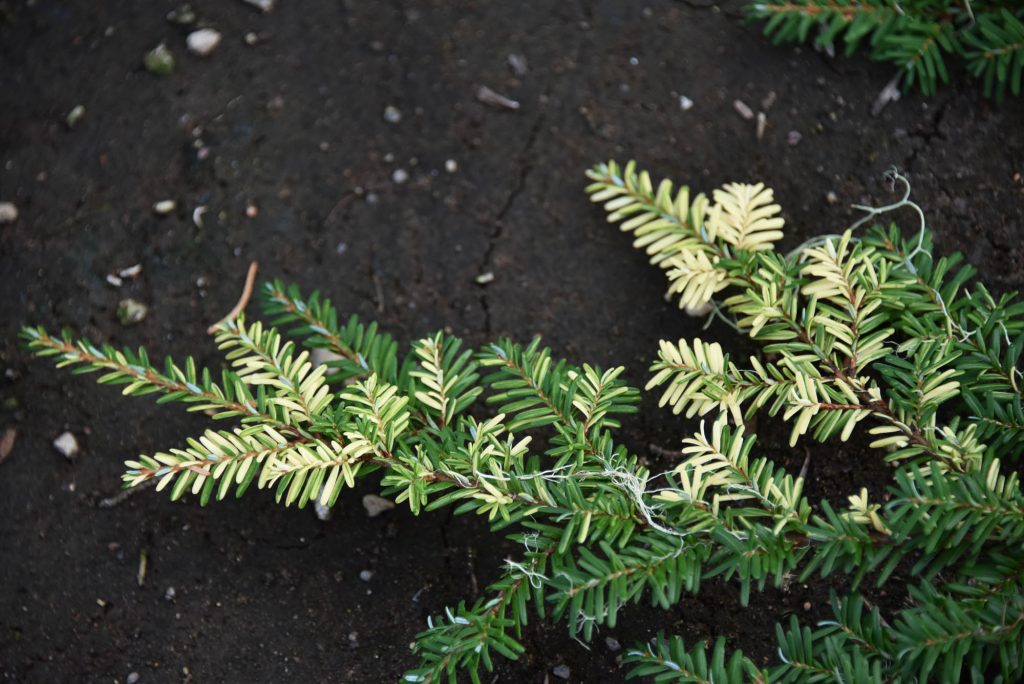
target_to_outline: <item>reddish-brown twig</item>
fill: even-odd
[[[252,293],[258,268],[257,261],[252,261],[249,267],[242,294],[238,302],[230,312],[216,323],[210,326],[207,330],[208,334],[214,334],[222,323],[237,318],[238,315],[243,312],[248,303]]]

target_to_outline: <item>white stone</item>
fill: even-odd
[[[67,431],[60,435],[53,441],[53,445],[63,456],[69,460],[73,460],[78,455],[80,448],[76,438],[71,432]]]
[[[85,116],[85,107],[82,105],[77,105],[69,112],[66,118],[66,122],[69,128],[74,128],[79,121]]]
[[[445,168],[446,172],[451,173],[456,173],[459,168],[457,161],[453,159],[448,159],[445,163]]]
[[[164,216],[173,212],[176,208],[176,201],[169,199],[156,202],[153,206],[153,211],[158,215]]]
[[[694,101],[685,95],[681,95],[679,98],[679,105],[681,110],[686,111],[692,109],[694,105]]]
[[[692,317],[704,317],[711,313],[713,306],[712,302],[709,301],[697,306],[688,306],[684,308],[686,314]]]
[[[396,107],[390,105],[385,108],[383,116],[384,120],[389,123],[396,124],[400,122],[402,118],[401,111]]]
[[[273,8],[275,4],[275,0],[243,0],[245,3],[255,7],[265,12],[270,12]]]
[[[187,37],[187,47],[191,53],[201,56],[207,56],[213,52],[221,42],[222,35],[218,31],[208,28],[204,28],[190,33]]]
[[[374,494],[368,494],[363,497],[362,502],[365,509],[369,517],[376,517],[387,511],[394,509],[395,505],[392,501]]]
[[[735,110],[740,116],[746,120],[753,120],[755,115],[752,109],[744,102],[741,100],[737,99],[732,103]]]
[[[344,357],[327,349],[321,348],[316,348],[311,351],[310,356],[310,361],[314,367],[327,364],[328,362],[342,360]]]
[[[322,504],[318,498],[314,502],[314,510],[317,518],[321,521],[328,521],[332,518],[333,512],[329,506]]]
[[[0,225],[5,224],[12,223],[16,221],[19,215],[17,207],[12,202],[0,202]]]
[[[408,172],[403,169],[399,168],[394,171],[392,175],[392,179],[394,183],[399,184],[403,184],[408,180],[409,176]]]

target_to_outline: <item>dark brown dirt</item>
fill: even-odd
[[[998,290],[1023,286],[1024,101],[991,104],[968,80],[958,80],[930,100],[911,94],[872,119],[869,106],[892,72],[860,59],[831,61],[809,49],[775,48],[739,20],[735,2],[720,10],[701,2],[321,2],[284,0],[266,17],[237,1],[197,4],[202,20],[224,31],[222,47],[206,60],[186,54],[183,32],[163,19],[175,2],[1,2],[0,7],[0,199],[18,204],[19,222],[0,227],[2,396],[1,426],[19,432],[14,452],[0,467],[0,672],[6,681],[121,681],[134,670],[144,682],[273,681],[388,682],[414,663],[407,647],[427,617],[493,579],[508,548],[478,520],[396,511],[371,521],[358,503],[372,482],[342,500],[333,522],[321,523],[309,511],[284,510],[265,492],[205,509],[144,492],[107,511],[96,500],[117,490],[123,459],[175,444],[204,425],[202,418],[119,395],[30,359],[15,340],[20,324],[66,326],[97,339],[216,361],[204,329],[233,305],[249,259],[259,259],[263,272],[331,293],[341,310],[375,318],[402,340],[446,325],[475,345],[502,334],[525,340],[539,332],[559,354],[604,365],[623,363],[640,385],[659,338],[700,335],[700,325],[662,301],[663,279],[585,200],[582,171],[596,160],[636,156],[654,171],[706,190],[728,180],[763,180],[775,188],[790,225],[787,244],[847,225],[852,201],[891,202],[880,176],[892,164],[908,172],[944,251],[964,250]],[[623,676],[603,637],[631,644],[664,629],[697,639],[723,633],[760,658],[774,655],[773,620],[792,610],[818,619],[826,609],[826,586],[766,592],[741,611],[734,584],[721,582],[667,614],[638,606],[616,628],[605,628],[590,652],[566,637],[564,625],[530,626],[527,657],[499,667],[496,682],[543,682],[564,662],[577,682],[619,682]],[[877,490],[885,476],[877,455],[856,447],[817,449],[810,470],[812,496],[841,496],[863,481]],[[693,427],[651,409],[627,425],[622,438],[642,452],[650,441],[670,445]],[[763,142],[731,106],[737,97],[756,108],[771,91],[777,95]],[[165,40],[179,60],[176,73],[161,79],[140,68],[143,53]],[[124,329],[114,316],[117,302],[130,295],[151,305],[149,318]],[[485,84],[522,102],[519,112],[500,111],[476,102],[475,89]],[[70,464],[50,444],[66,428],[80,436],[84,453]],[[764,448],[795,470],[805,457],[782,448],[784,434],[769,434]],[[104,274],[137,263],[142,276],[115,290]],[[517,80],[505,63],[511,52],[526,54],[531,71]],[[175,215],[157,218],[149,207],[165,197],[179,201]],[[80,103],[86,116],[70,131],[64,116]],[[135,580],[141,551],[150,559],[144,587]],[[398,125],[382,120],[388,104],[404,113]],[[208,205],[203,228],[192,225],[191,211]],[[473,278],[493,270],[495,281],[482,289]],[[265,39],[251,48],[242,39],[251,30]],[[408,183],[392,183],[395,168],[408,170]],[[702,334],[731,341],[729,331],[716,328]],[[786,144],[790,129],[804,135],[798,146]],[[697,103],[681,112],[680,93]]]

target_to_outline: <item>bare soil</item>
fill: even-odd
[[[258,259],[263,273],[331,294],[340,310],[375,319],[402,340],[446,326],[475,345],[502,335],[525,341],[537,334],[571,361],[627,366],[632,382],[642,385],[658,339],[699,335],[741,344],[719,326],[706,331],[663,299],[663,276],[586,200],[582,172],[596,160],[638,158],[654,172],[708,190],[725,181],[764,181],[775,189],[789,225],[786,246],[850,224],[850,203],[893,201],[881,175],[893,164],[908,174],[944,253],[961,249],[999,292],[1024,286],[1024,101],[993,104],[963,76],[928,100],[912,92],[873,118],[868,110],[892,71],[861,58],[832,60],[808,48],[774,47],[740,19],[739,3],[604,0],[569,2],[280,2],[267,16],[237,0],[195,4],[202,22],[223,31],[224,43],[207,59],[186,53],[185,30],[164,19],[175,2],[0,1],[0,200],[16,202],[21,218],[0,228],[1,429],[17,429],[15,450],[0,466],[0,674],[6,682],[119,682],[135,671],[142,682],[275,681],[389,682],[415,663],[408,646],[428,616],[486,586],[512,548],[478,520],[397,510],[370,520],[359,503],[372,481],[342,499],[331,522],[276,505],[266,491],[204,509],[146,491],[105,510],[97,501],[118,491],[123,459],[174,445],[206,424],[203,417],[118,394],[29,358],[15,338],[21,324],[31,323],[217,364],[205,328],[232,308],[249,260]],[[741,610],[735,584],[719,581],[667,613],[638,605],[587,648],[567,638],[564,625],[530,624],[522,660],[498,665],[495,682],[554,682],[553,667],[568,664],[573,682],[616,682],[625,677],[604,637],[632,645],[664,630],[697,639],[723,634],[756,657],[774,657],[774,620],[795,611],[813,621],[827,614],[828,587],[821,583],[758,594]],[[878,455],[853,444],[814,450],[808,492],[816,499],[885,485]],[[651,442],[671,447],[695,426],[656,409],[652,397],[621,435],[640,454]],[[785,448],[785,432],[762,425],[764,451],[798,471],[806,453]],[[162,41],[176,54],[178,69],[163,79],[142,69],[142,55]],[[135,328],[120,325],[115,310],[125,296],[147,303],[150,315]],[[481,84],[519,101],[518,111],[500,110],[476,101]],[[733,109],[736,98],[768,115],[764,139]],[[66,429],[78,436],[84,451],[71,463],[50,445]],[[106,274],[139,263],[143,273],[118,289],[105,282]],[[518,78],[506,63],[510,52],[527,56],[530,71]],[[171,216],[157,217],[150,207],[163,198],[179,203]],[[64,119],[77,104],[86,112],[72,129]],[[149,556],[145,583],[136,581],[141,553]],[[389,104],[401,110],[400,123],[384,121]],[[917,219],[909,212],[898,217],[910,231]],[[485,271],[495,275],[485,287],[474,282]],[[408,172],[407,183],[393,182],[396,168]],[[198,227],[192,211],[209,207]]]

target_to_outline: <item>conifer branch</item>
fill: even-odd
[[[707,198],[613,162],[591,169],[589,192],[664,272],[685,306],[703,305],[728,288],[723,305],[764,352],[739,365],[720,343],[697,340],[662,341],[649,385],[674,412],[708,417],[697,433],[685,438],[668,471],[652,473],[614,437],[622,416],[636,411],[639,393],[622,381],[623,370],[559,361],[537,339],[525,347],[504,339],[473,354],[452,336],[436,333],[417,340],[401,358],[395,340],[353,317],[342,326],[330,301],[275,282],[263,289],[266,310],[310,348],[333,350],[338,357],[321,366],[273,327],[233,317],[217,325],[218,343],[233,366],[217,383],[191,360],[156,370],[145,355],[26,328],[21,335],[33,351],[82,372],[103,371],[100,382],[125,385],[125,394],[152,394],[239,421],[233,429],[207,430],[183,446],[130,460],[123,478],[127,487],[152,482],[176,499],[192,494],[203,504],[249,488],[271,488],[284,505],[332,504],[362,476],[380,471],[383,493],[417,513],[444,508],[486,516],[494,532],[506,530],[525,548],[521,560],[509,560],[485,597],[447,609],[417,636],[408,682],[454,681],[464,672],[476,683],[497,657],[518,658],[524,651],[520,632],[533,615],[561,620],[574,637],[588,641],[632,602],[670,608],[715,576],[739,584],[742,605],[754,591],[812,577],[841,579],[845,594],[833,597],[833,618],[811,628],[795,618],[777,629],[779,664],[767,672],[722,640],[688,645],[677,637],[661,637],[626,653],[632,674],[664,681],[952,681],[997,672],[1006,682],[1024,678],[1024,598],[1024,500],[1017,474],[1000,460],[1017,457],[1024,437],[1020,361],[1024,340],[1024,305],[1007,296],[995,298],[954,258],[935,259],[925,225],[908,241],[893,227],[812,239],[788,256],[774,250],[783,228],[773,193],[762,185],[729,184]],[[864,423],[894,470],[886,492],[863,488],[813,509],[798,478],[756,451],[747,423],[762,410],[792,424],[791,438],[846,439]],[[867,580],[905,589],[905,601],[884,616],[861,590]],[[493,410],[473,405],[485,391]],[[531,454],[534,436],[545,451]]]

